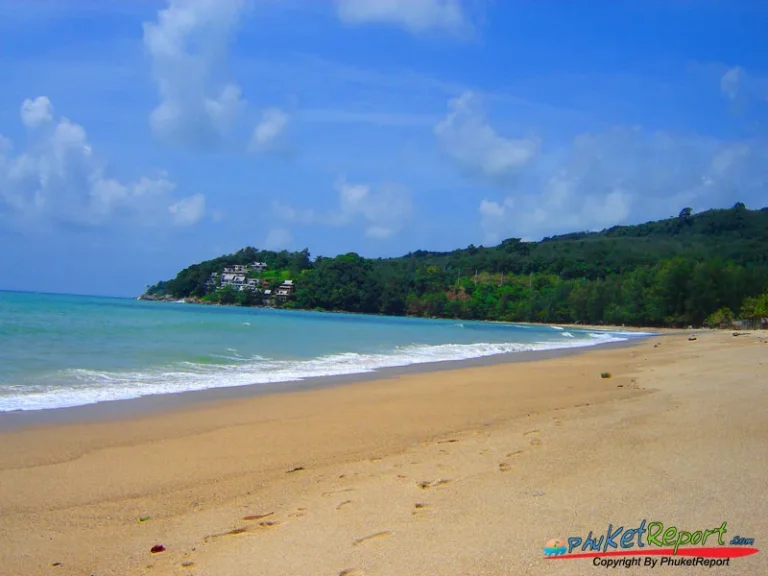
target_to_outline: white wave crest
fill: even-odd
[[[428,363],[463,360],[510,353],[584,347],[627,340],[626,336],[613,333],[590,332],[587,338],[574,338],[569,341],[522,343],[491,343],[402,346],[387,354],[342,353],[306,360],[277,360],[258,357],[242,358],[232,349],[233,357],[225,358],[232,363],[214,365],[183,361],[172,367],[142,371],[103,372],[81,369],[68,370],[58,374],[58,381],[67,381],[66,385],[26,387],[24,391],[15,390],[11,393],[0,394],[0,411],[53,409],[148,396],[218,388],[297,381],[315,377],[338,376],[372,372],[380,369]]]

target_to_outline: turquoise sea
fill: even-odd
[[[555,327],[387,317],[149,302],[116,298],[0,292],[0,411],[49,409],[144,396],[213,388],[293,381],[312,377],[363,373],[386,367],[472,358],[513,352],[587,346],[642,336],[636,333],[567,329]]]

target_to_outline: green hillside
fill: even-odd
[[[292,308],[471,319],[565,323],[572,322],[655,326],[718,323],[731,315],[768,316],[763,308],[768,290],[768,208],[750,210],[740,203],[730,209],[693,213],[687,208],[674,218],[630,226],[618,226],[598,232],[578,232],[527,243],[512,237],[493,247],[470,247],[450,252],[417,251],[398,258],[367,259],[351,253],[331,258],[310,258],[309,252],[272,252],[250,248],[185,268],[174,279],[148,288],[147,294],[198,298],[211,302],[246,305],[268,304]],[[233,265],[247,265],[256,262],[266,263],[268,271],[249,274],[261,277],[260,289],[239,291],[210,284],[211,275]],[[285,298],[273,298],[270,294],[287,278],[295,280],[296,292]]]

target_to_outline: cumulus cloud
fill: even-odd
[[[341,177],[335,184],[338,201],[338,207],[329,211],[319,211],[309,208],[298,208],[279,202],[273,203],[273,213],[275,217],[284,221],[302,225],[340,226],[363,225],[367,238],[386,239],[399,232],[410,220],[412,213],[412,201],[410,191],[402,185],[389,183],[374,187],[369,184],[351,183]]]
[[[28,125],[38,125],[41,120],[51,124],[34,132],[37,138],[26,149],[13,156],[9,140],[0,138],[5,144],[0,147],[0,215],[10,216],[13,222],[21,223],[46,221],[95,226],[115,222],[116,218],[126,218],[143,225],[161,225],[166,224],[189,225],[198,221],[204,213],[204,199],[201,194],[182,199],[173,196],[176,186],[163,175],[154,178],[143,177],[134,182],[122,182],[108,176],[105,168],[94,154],[84,127],[66,118],[47,118],[45,114],[52,114],[52,107],[47,98],[41,97],[34,100],[25,100],[32,105],[21,107],[21,120]]]
[[[358,25],[376,23],[399,26],[413,33],[421,33],[431,30],[441,30],[451,32],[457,32],[467,27],[467,21],[459,0],[336,0],[337,14],[341,21],[349,25]]]
[[[637,127],[621,127],[601,132],[582,134],[565,147],[551,151],[529,167],[519,183],[502,189],[501,198],[484,198],[478,208],[486,242],[492,243],[511,236],[536,239],[544,235],[582,230],[596,230],[627,222],[631,215],[643,214],[646,219],[663,218],[677,214],[683,207],[690,206],[696,210],[720,206],[729,206],[738,201],[762,205],[768,200],[764,191],[768,185],[768,147],[763,141],[725,142],[710,138],[647,131]]]
[[[262,112],[261,119],[255,128],[252,134],[249,149],[254,152],[262,152],[273,151],[279,146],[281,139],[284,134],[289,121],[288,115],[280,109],[274,108],[269,108]]]
[[[144,23],[143,43],[151,60],[161,102],[151,113],[150,122],[155,136],[170,144],[207,148],[215,146],[232,126],[245,104],[239,86],[225,77],[222,71],[226,68],[226,54],[231,35],[245,8],[246,0],[169,0],[168,7],[158,12],[157,21]]]
[[[21,117],[24,124],[29,127],[36,127],[41,124],[53,120],[53,108],[49,99],[43,95],[34,99],[25,99],[21,106]]]
[[[534,159],[539,149],[539,140],[532,138],[510,138],[499,135],[489,124],[481,107],[480,98],[472,92],[465,92],[459,97],[449,101],[449,113],[433,128],[441,148],[467,172],[493,179],[502,179],[515,174]]]
[[[721,82],[720,84],[721,90],[730,100],[734,100],[737,98],[745,73],[743,67],[737,66],[726,71],[721,78]]]

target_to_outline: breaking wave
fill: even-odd
[[[502,354],[583,347],[627,340],[631,337],[650,336],[652,333],[622,332],[595,332],[584,338],[574,338],[568,331],[561,334],[567,338],[554,341],[526,343],[494,343],[419,345],[402,346],[382,354],[343,353],[302,360],[279,360],[255,356],[243,358],[233,348],[227,351],[231,354],[197,358],[162,368],[155,368],[139,371],[114,371],[104,372],[82,369],[59,370],[32,387],[0,389],[0,411],[33,410],[61,408],[154,395],[230,387],[297,381],[309,378],[368,373],[381,369],[428,363],[463,360]]]

